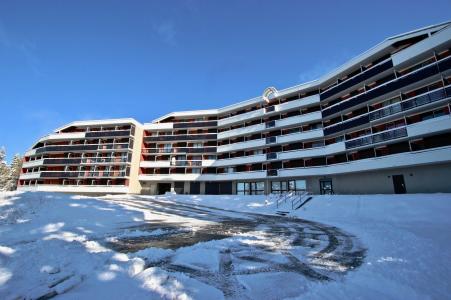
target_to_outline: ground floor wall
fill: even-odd
[[[435,193],[440,192],[451,193],[451,162],[446,164],[428,165],[412,167],[388,169],[384,170],[322,176],[283,178],[274,177],[274,178],[237,181],[209,182],[141,182],[142,194],[163,194],[166,192],[174,192],[178,194],[236,194],[241,192],[240,184],[246,183],[250,188],[250,194],[268,194],[274,191],[274,186],[284,185],[288,189],[295,187],[299,190],[305,189],[315,194],[327,193],[344,194],[392,194],[397,192],[416,193]],[[252,186],[257,186],[261,185],[257,190],[253,190]],[[305,181],[305,185],[299,184]]]
[[[320,187],[320,181],[331,179],[334,193],[339,194],[390,194],[395,193],[395,182],[397,178],[404,181],[405,191],[408,193],[435,193],[440,192],[447,193],[451,193],[451,164],[447,163],[448,164],[430,165],[392,169],[370,172],[364,172],[307,178],[307,186],[313,193],[318,194],[321,192]]]

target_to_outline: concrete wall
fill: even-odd
[[[142,186],[139,180],[138,180],[141,156],[141,152],[143,137],[143,127],[139,125],[135,125],[135,131],[133,148],[131,165],[129,181],[129,193],[136,194],[141,193]]]
[[[406,185],[407,193],[426,193],[451,192],[451,164],[447,164],[433,165],[429,165],[414,167],[390,169],[386,170],[371,172],[362,172],[343,175],[335,175],[319,177],[313,177],[307,178],[307,188],[316,194],[320,193],[319,180],[325,178],[331,178],[335,194],[389,194],[394,193],[394,189],[392,175],[403,175]]]
[[[451,162],[446,164],[428,165],[414,167],[390,169],[378,171],[351,173],[342,175],[321,176],[307,177],[297,177],[281,179],[275,178],[272,180],[286,180],[305,179],[307,182],[307,189],[315,194],[320,194],[320,179],[332,179],[333,189],[335,194],[394,194],[394,189],[392,175],[403,175],[404,177],[407,193],[436,193],[438,192],[451,193]],[[142,194],[157,194],[157,183],[144,182]],[[265,192],[270,194],[270,180],[265,180]],[[205,195],[205,182],[200,182],[200,193]],[[189,182],[185,182],[184,193],[190,193],[190,186]],[[232,181],[232,191],[236,195],[236,181]],[[255,182],[260,180],[251,180]]]

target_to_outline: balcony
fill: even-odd
[[[85,136],[88,138],[105,137],[117,137],[130,136],[130,130],[117,130],[115,131],[96,131],[86,132]]]
[[[31,185],[19,186],[17,190],[24,191],[33,191],[56,192],[77,193],[84,192],[104,194],[108,193],[109,194],[114,193],[125,194],[129,192],[128,186],[111,185],[107,186],[103,185],[56,185],[45,184],[41,185]]]
[[[320,99],[323,100],[348,89],[358,84],[366,81],[371,78],[388,70],[393,67],[393,63],[390,58],[381,62],[357,75],[339,83],[340,84],[336,85],[325,91],[320,95]]]
[[[218,146],[217,151],[220,152],[225,152],[249,149],[261,147],[265,145],[265,140],[263,139],[255,139],[257,140],[253,140],[242,142],[230,144]]]
[[[265,143],[268,144],[272,144],[277,142],[277,137],[273,136],[275,137],[268,137],[265,139]]]
[[[411,166],[451,161],[451,147],[443,147],[413,152],[408,152],[372,158],[364,159],[325,166],[309,167],[286,169],[279,170],[279,176],[287,178],[309,176],[325,176],[335,174],[341,174],[372,170],[378,170],[397,167]]]
[[[266,107],[264,111],[266,113],[274,112],[276,107],[274,105],[272,106]]]
[[[198,121],[196,122],[185,122],[173,123],[173,128],[195,128],[212,127],[216,127],[217,125],[217,121]]]
[[[320,97],[317,93],[316,95],[309,96],[295,100],[290,101],[277,105],[276,106],[276,111],[281,112],[295,108],[299,108],[309,106],[313,104],[319,104],[320,102]]]
[[[406,127],[402,127],[400,128],[383,132],[354,139],[345,142],[346,149],[350,149],[367,145],[374,144],[386,141],[404,137],[407,137],[407,131]]]
[[[319,138],[325,137],[324,136],[322,128],[318,129],[315,129],[292,134],[282,135],[277,137],[277,143],[281,144],[299,141],[301,141]]]
[[[274,170],[267,170],[267,176],[269,177],[278,176],[278,170],[272,169]]]
[[[329,126],[324,128],[324,134],[326,135],[330,135],[338,132],[357,127],[366,124],[370,123],[370,119],[368,114],[364,114],[343,122]]]
[[[262,117],[264,114],[264,109],[260,109],[256,110],[241,114],[222,119],[218,121],[218,126],[223,126],[230,125],[236,123],[247,121],[254,118]]]
[[[266,128],[264,124],[256,124],[254,125],[248,126],[234,129],[218,133],[218,139],[222,139],[239,136],[243,135],[247,135],[251,133],[254,133],[262,131]]]
[[[266,159],[266,155],[264,154],[256,154],[258,155],[245,156],[232,158],[215,160],[212,166],[218,167],[225,166],[231,166],[243,164],[248,164],[264,162]]]
[[[353,97],[327,108],[322,111],[322,116],[326,117],[345,110],[355,106],[369,101],[412,84],[420,81],[447,70],[451,68],[451,57],[447,57],[438,62],[433,63],[385,83],[372,89],[365,93]]]
[[[110,150],[128,149],[129,145],[128,143],[115,143],[113,144],[87,144],[65,145],[51,145],[33,149],[35,154],[54,152],[71,152],[82,151],[80,152],[87,151]],[[26,154],[31,153],[30,151]]]
[[[36,160],[32,160],[23,162],[22,168],[31,168],[41,166],[43,165],[43,161],[44,161],[43,159],[40,159]]]
[[[82,164],[109,164],[122,163],[131,162],[131,156],[130,159],[127,157],[114,157],[110,158],[100,157],[96,158],[92,157],[94,158],[82,158],[81,161]]]
[[[48,158],[44,159],[44,165],[67,165],[71,164],[76,165],[80,164],[82,159],[80,158],[58,158],[50,159],[52,158]]]
[[[339,142],[324,146],[305,149],[286,151],[278,153],[278,159],[282,160],[286,160],[304,158],[308,158],[315,157],[332,155],[342,153],[346,150],[345,143],[343,142]]]
[[[52,152],[64,152],[71,151],[69,152],[76,151],[94,151],[98,149],[98,145],[97,144],[94,144],[90,145],[78,145],[50,146],[46,146],[39,148],[36,149],[36,154]]]
[[[103,171],[41,171],[40,174],[40,178],[109,178],[124,177],[128,176],[125,171],[109,171],[111,172]]]
[[[407,126],[407,132],[409,137],[424,137],[432,134],[436,134],[441,132],[450,131],[451,129],[451,115],[446,115],[427,120]]]
[[[437,89],[433,91],[417,96],[413,98],[402,101],[403,102],[393,104],[370,113],[370,119],[371,121],[386,117],[400,112],[405,111],[431,103],[433,103],[450,97],[451,93],[451,85],[450,87]]]
[[[144,154],[162,154],[181,153],[191,153],[195,154],[200,153],[216,153],[217,151],[217,147],[180,147],[178,148],[151,148],[143,149],[142,152]]]
[[[306,123],[315,121],[319,121],[323,118],[322,117],[320,110],[315,112],[307,113],[302,115],[290,117],[282,119],[276,121],[275,127],[285,127],[295,125],[305,124]]]
[[[265,128],[272,128],[276,126],[276,121],[272,120],[274,121],[269,121],[265,123]]]
[[[273,153],[267,153],[266,155],[266,159],[268,160],[272,160],[277,159],[278,155],[276,152],[271,152]]]
[[[144,137],[144,141],[147,142],[168,141],[197,141],[212,140],[216,140],[217,138],[217,134],[191,134],[187,135],[170,135],[152,136]]]

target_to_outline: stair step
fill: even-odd
[[[288,214],[290,212],[286,211],[276,211],[276,214],[279,215],[284,216]]]

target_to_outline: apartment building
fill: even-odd
[[[316,80],[282,90],[271,87],[255,98],[218,109],[178,112],[170,113],[151,122],[142,124],[132,119],[85,121],[71,123],[42,138],[27,152],[19,182],[19,189],[75,192],[160,194],[169,191],[184,194],[239,194],[246,195],[308,190],[314,193],[386,193],[451,192],[451,38],[451,22],[424,28],[389,38],[333,71]]]

